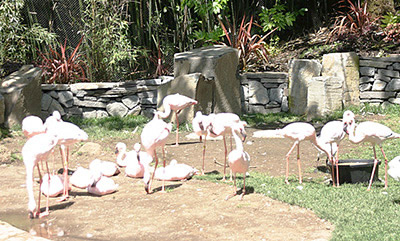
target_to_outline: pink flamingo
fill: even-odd
[[[336,165],[336,185],[339,186],[339,181],[338,158],[338,151],[340,143],[344,138],[346,134],[345,129],[346,124],[344,123],[349,123],[354,120],[354,113],[348,110],[344,112],[342,121],[331,121],[325,124],[321,130],[320,135],[318,138],[318,142],[325,150],[330,151],[331,156],[332,160],[329,160],[332,164],[331,168],[332,180],[334,187],[335,185],[335,176],[334,165]]]
[[[78,142],[87,140],[88,136],[85,131],[84,131],[74,124],[67,122],[62,121],[60,113],[58,111],[54,111],[52,116],[48,117],[45,122],[46,132],[52,133],[58,137],[58,143],[60,146],[60,150],[63,162],[64,170],[64,190],[63,197],[59,200],[61,201],[65,200],[69,198],[68,189],[69,185],[68,176],[69,150],[70,146]]]
[[[46,173],[43,177],[43,179],[48,180],[50,181],[48,182],[43,182],[40,189],[41,189],[41,191],[45,196],[54,197],[55,197],[63,193],[64,183],[63,185],[64,182],[62,177],[56,174],[52,174]]]
[[[202,166],[201,175],[204,175],[205,167],[205,159],[206,143],[207,135],[208,133],[207,128],[211,123],[212,119],[216,116],[214,115],[216,114],[204,115],[199,111],[198,111],[195,116],[195,117],[192,121],[193,132],[200,137],[200,143],[202,140],[202,136],[204,135],[203,149]]]
[[[42,119],[36,116],[28,116],[24,118],[22,122],[22,129],[25,136],[28,139],[35,135],[40,134],[45,132],[45,128]]]
[[[87,191],[92,194],[99,196],[110,194],[116,192],[118,187],[118,184],[115,184],[114,180],[110,178],[105,176],[101,176],[98,181],[87,187]]]
[[[186,164],[182,163],[178,163],[177,160],[173,159],[174,160],[171,160],[170,164],[164,168],[158,168],[156,171],[155,178],[159,180],[172,181],[186,180],[189,179],[198,172],[198,170]]]
[[[27,140],[22,149],[22,155],[23,159],[26,169],[26,185],[28,193],[29,203],[28,201],[29,216],[32,218],[41,217],[45,216],[49,214],[49,207],[48,196],[47,198],[46,207],[46,211],[40,214],[40,202],[42,178],[39,166],[39,161],[46,161],[48,157],[52,152],[54,148],[57,144],[57,136],[46,133],[42,133],[37,135],[36,135]],[[39,174],[40,182],[38,204],[37,209],[33,191],[33,172],[36,165]]]
[[[368,142],[372,144],[374,155],[374,164],[369,183],[367,190],[369,191],[371,188],[373,179],[378,161],[376,154],[375,145],[379,146],[385,160],[385,190],[387,187],[387,169],[388,161],[382,146],[382,144],[385,140],[392,139],[400,138],[400,134],[394,132],[388,127],[382,124],[368,121],[359,124],[355,130],[355,121],[348,123],[347,129],[349,134],[349,140],[353,143],[357,144],[363,142]]]
[[[148,168],[153,159],[147,152],[141,151],[141,146],[139,143],[135,143],[134,148],[135,149],[131,152],[135,154],[133,155],[132,155],[130,159],[127,163],[125,170],[126,175],[130,177],[136,178],[140,178],[144,177],[144,175],[146,168]]]
[[[236,173],[243,173],[243,190],[240,199],[242,199],[245,194],[246,191],[245,186],[245,182],[246,172],[248,171],[250,163],[250,157],[248,153],[244,151],[243,145],[241,140],[238,135],[241,134],[241,130],[242,126],[240,124],[236,123],[231,126],[232,135],[235,141],[236,147],[236,148],[229,153],[228,158],[228,162],[231,169],[234,177],[233,182],[234,180],[234,184],[233,186],[234,190],[233,194],[227,196],[225,200],[227,200],[232,197],[236,195],[237,195],[236,184]]]
[[[89,186],[92,185],[100,179],[101,175],[101,173],[96,171],[81,167],[78,167],[71,176],[70,181],[70,182],[73,186],[81,189],[85,189]]]
[[[163,102],[164,112],[159,112],[159,116],[164,119],[165,118],[169,117],[171,110],[175,112],[176,124],[177,124],[176,131],[176,145],[179,145],[179,123],[178,114],[185,108],[198,103],[197,101],[186,96],[177,93],[177,94],[168,95],[164,97]]]
[[[163,155],[163,165],[165,168],[165,154],[164,147],[166,143],[168,135],[169,135],[172,129],[171,123],[166,123],[160,119],[158,113],[156,112],[153,119],[148,123],[144,127],[141,134],[141,142],[144,147],[146,151],[150,156],[155,158],[155,164],[153,174],[151,178],[145,173],[144,177],[145,187],[146,193],[150,193],[152,181],[153,181],[155,172],[157,168],[158,164],[158,160],[156,152],[156,147],[161,147]],[[162,187],[162,192],[166,191],[165,190],[165,184],[163,180]]]
[[[244,127],[248,125],[247,124],[246,122],[240,120],[239,116],[233,113],[217,113],[211,121],[212,122],[207,126],[208,135],[212,137],[223,136],[225,152],[224,165],[224,172],[223,179],[221,180],[225,181],[226,179],[226,171],[227,153],[226,140],[225,136],[230,134],[232,133],[231,126],[236,123],[240,124],[241,128],[240,130],[243,137],[243,141],[244,141],[246,137],[246,133]],[[230,176],[231,180],[232,180],[232,175]],[[232,141],[231,143],[231,148],[232,146]]]
[[[266,138],[289,138],[295,142],[286,155],[286,174],[285,183],[289,184],[288,178],[289,168],[289,158],[295,147],[297,146],[297,160],[299,172],[299,183],[302,184],[302,177],[300,157],[300,148],[299,143],[305,140],[308,140],[327,155],[329,160],[331,160],[331,154],[326,149],[319,145],[316,135],[315,128],[311,124],[302,122],[296,122],[289,124],[282,129],[258,131],[254,132],[253,137]]]

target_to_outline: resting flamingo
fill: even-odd
[[[192,121],[193,132],[200,137],[200,143],[202,140],[202,136],[204,136],[203,148],[202,167],[201,171],[201,175],[204,175],[205,169],[205,161],[206,141],[208,132],[207,131],[207,127],[211,124],[211,120],[214,118],[215,114],[205,115],[202,114],[201,111],[197,111],[195,117]]]
[[[175,112],[176,124],[177,124],[176,131],[176,145],[179,145],[179,123],[178,114],[185,108],[198,103],[197,101],[181,94],[177,93],[177,94],[168,95],[164,97],[163,102],[164,112],[158,112],[160,117],[164,119],[170,116],[171,110]]]
[[[24,118],[22,122],[22,130],[26,138],[28,139],[35,135],[40,134],[45,132],[45,128],[42,119],[36,116],[28,116]]]
[[[161,119],[159,117],[158,113],[156,112],[153,119],[145,125],[141,134],[141,142],[146,151],[150,156],[155,158],[155,164],[153,173],[151,179],[150,179],[148,171],[144,175],[145,189],[148,194],[151,190],[151,186],[158,163],[158,158],[156,152],[156,147],[161,147],[163,155],[163,165],[165,168],[165,152],[164,147],[166,143],[168,135],[169,135],[172,129],[172,123],[166,123]],[[162,192],[165,192],[165,184],[163,180],[162,185]]]
[[[223,137],[225,153],[224,151],[224,170],[223,179],[221,180],[225,181],[226,179],[226,170],[227,154],[226,139],[226,135],[231,135],[232,131],[231,130],[231,126],[236,123],[241,125],[241,133],[243,137],[243,141],[245,140],[246,136],[245,128],[244,127],[248,125],[245,121],[241,121],[238,115],[237,115],[233,113],[217,113],[212,119],[210,125],[207,126],[208,135],[212,137],[222,136]],[[230,178],[231,178],[232,181],[232,175]],[[232,144],[231,142],[231,146],[232,148]]]
[[[236,173],[243,173],[243,188],[242,193],[240,199],[242,199],[246,192],[245,185],[246,172],[248,171],[250,163],[250,157],[248,153],[244,151],[243,145],[241,140],[238,135],[241,133],[241,128],[242,126],[238,123],[234,123],[231,127],[232,135],[235,141],[236,148],[229,153],[228,158],[228,162],[231,169],[234,177],[233,179],[234,183],[233,186],[234,190],[233,194],[230,195],[226,197],[226,200],[236,195],[237,195],[236,184]]]
[[[346,124],[344,123],[348,123],[354,120],[354,113],[348,110],[343,113],[343,117],[342,121],[331,121],[325,124],[322,128],[320,134],[318,138],[318,143],[326,150],[331,153],[331,160],[329,160],[331,164],[331,172],[333,185],[335,186],[335,177],[334,164],[336,167],[336,185],[339,186],[339,180],[338,157],[338,152],[340,143],[344,138],[346,134],[345,128]]]
[[[68,176],[69,150],[70,146],[71,146],[78,142],[87,140],[88,136],[85,131],[84,131],[74,124],[69,122],[62,121],[60,113],[58,111],[54,111],[52,116],[48,117],[45,122],[46,132],[51,133],[58,136],[58,143],[60,146],[60,150],[62,158],[64,170],[64,190],[63,197],[59,200],[61,201],[65,200],[69,198],[68,189],[69,185]]]
[[[134,150],[130,152],[133,153],[133,154],[130,159],[127,163],[125,170],[126,175],[130,177],[136,178],[140,178],[144,177],[144,174],[146,169],[148,170],[149,166],[153,159],[147,152],[141,151],[141,146],[138,142],[134,144]]]
[[[42,178],[39,166],[39,161],[46,161],[48,157],[52,152],[54,148],[57,144],[57,136],[47,133],[42,133],[37,135],[36,135],[27,140],[22,149],[22,153],[23,161],[25,165],[26,169],[26,184],[28,195],[29,200],[28,204],[29,216],[32,218],[41,217],[45,216],[49,214],[48,198],[46,204],[46,211],[40,214],[40,202]],[[40,183],[39,191],[38,204],[37,209],[33,191],[33,172],[35,167],[37,167],[39,173]]]
[[[331,160],[331,154],[326,149],[319,145],[316,135],[315,128],[311,124],[303,122],[295,122],[289,124],[282,129],[272,130],[268,130],[258,131],[254,132],[253,137],[264,138],[287,138],[293,140],[294,144],[286,155],[286,172],[285,183],[289,184],[288,178],[289,172],[289,158],[295,147],[297,146],[297,161],[299,172],[299,183],[302,184],[302,177],[300,155],[300,142],[305,141],[303,140],[308,140],[327,155],[329,160]]]
[[[354,121],[353,121],[348,124],[347,128],[349,135],[349,139],[351,142],[356,144],[364,142],[368,142],[372,144],[374,155],[374,164],[369,183],[367,190],[369,191],[371,188],[373,179],[378,161],[376,154],[375,145],[379,146],[385,160],[385,190],[388,186],[387,181],[387,171],[388,161],[382,146],[382,143],[386,140],[391,139],[395,139],[400,138],[400,134],[394,132],[388,127],[382,124],[374,122],[368,121],[358,124],[357,129]]]

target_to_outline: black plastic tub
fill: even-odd
[[[356,160],[339,160],[339,166],[338,164],[339,172],[339,184],[348,183],[368,183],[370,179],[373,170],[374,160],[354,159]],[[381,162],[379,161],[372,181],[378,181],[379,166]],[[331,171],[331,163],[326,163]],[[336,167],[335,172],[336,174]]]

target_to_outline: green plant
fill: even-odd
[[[89,79],[97,81],[117,81],[121,79],[129,78],[130,73],[134,70],[137,63],[138,49],[132,45],[128,38],[128,24],[127,17],[123,15],[128,4],[126,0],[109,1],[99,0],[80,0],[83,24],[81,32],[86,36],[83,47],[87,61]]]
[[[221,26],[224,31],[226,38],[228,42],[228,45],[239,50],[240,69],[246,70],[250,64],[253,64],[259,61],[263,63],[264,65],[268,63],[269,53],[267,49],[267,45],[264,40],[277,29],[272,30],[267,34],[263,36],[256,34],[252,34],[253,18],[252,16],[249,22],[245,23],[246,17],[245,15],[242,19],[238,32],[236,31],[236,27],[231,24],[226,19],[226,24],[219,20]]]
[[[400,23],[400,12],[393,13],[389,12],[388,14],[383,16],[381,20],[382,24],[381,26],[382,28],[386,28],[389,24],[393,24]]]
[[[333,29],[329,35],[329,41],[332,41],[336,38],[346,38],[350,37],[355,38],[362,36],[366,36],[374,31],[377,27],[375,23],[377,19],[372,20],[367,10],[367,0],[362,5],[360,0],[357,1],[357,4],[355,4],[350,0],[342,0],[337,3],[342,4],[339,7],[345,10],[339,11],[340,15],[335,20]]]
[[[48,31],[37,24],[33,24],[32,26],[28,27],[25,23],[21,13],[23,11],[25,2],[22,0],[3,0],[0,5],[0,67],[7,63],[11,63],[15,62],[20,63],[29,63],[36,58],[36,47],[47,45],[54,44],[56,36],[54,33],[49,33]]]
[[[302,8],[296,11],[292,12],[288,12],[286,5],[282,4],[278,0],[274,7],[268,9],[263,7],[261,12],[259,15],[262,27],[265,32],[270,31],[276,28],[279,31],[284,30],[288,27],[292,27],[294,22],[295,22],[298,15],[304,15],[305,12],[308,11],[307,8]]]
[[[66,39],[64,45],[60,45],[60,53],[55,50],[51,47],[49,47],[49,52],[45,53],[38,52],[41,58],[41,62],[38,66],[43,69],[42,76],[44,76],[44,81],[47,83],[59,83],[68,84],[73,83],[79,81],[86,81],[85,70],[86,64],[83,62],[81,54],[78,54],[78,50],[82,42],[83,36],[70,56],[67,55]]]

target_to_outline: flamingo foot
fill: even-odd
[[[36,212],[29,211],[29,214],[28,215],[30,219],[38,218],[39,216],[39,212],[35,211]]]
[[[231,193],[233,194],[227,196],[225,199],[225,201],[226,201],[233,197],[237,195],[236,191],[235,193]]]
[[[199,175],[204,176],[205,174],[204,170],[201,170],[201,174]]]
[[[59,199],[58,198],[57,202],[61,202],[66,201],[69,199],[69,195],[64,195]]]
[[[243,198],[245,194],[245,192],[241,192],[243,193],[240,195],[240,200],[243,200]]]
[[[45,217],[49,215],[49,211],[47,209],[46,211],[39,214],[39,218],[41,218]]]
[[[286,178],[285,182],[288,186],[290,183]]]

